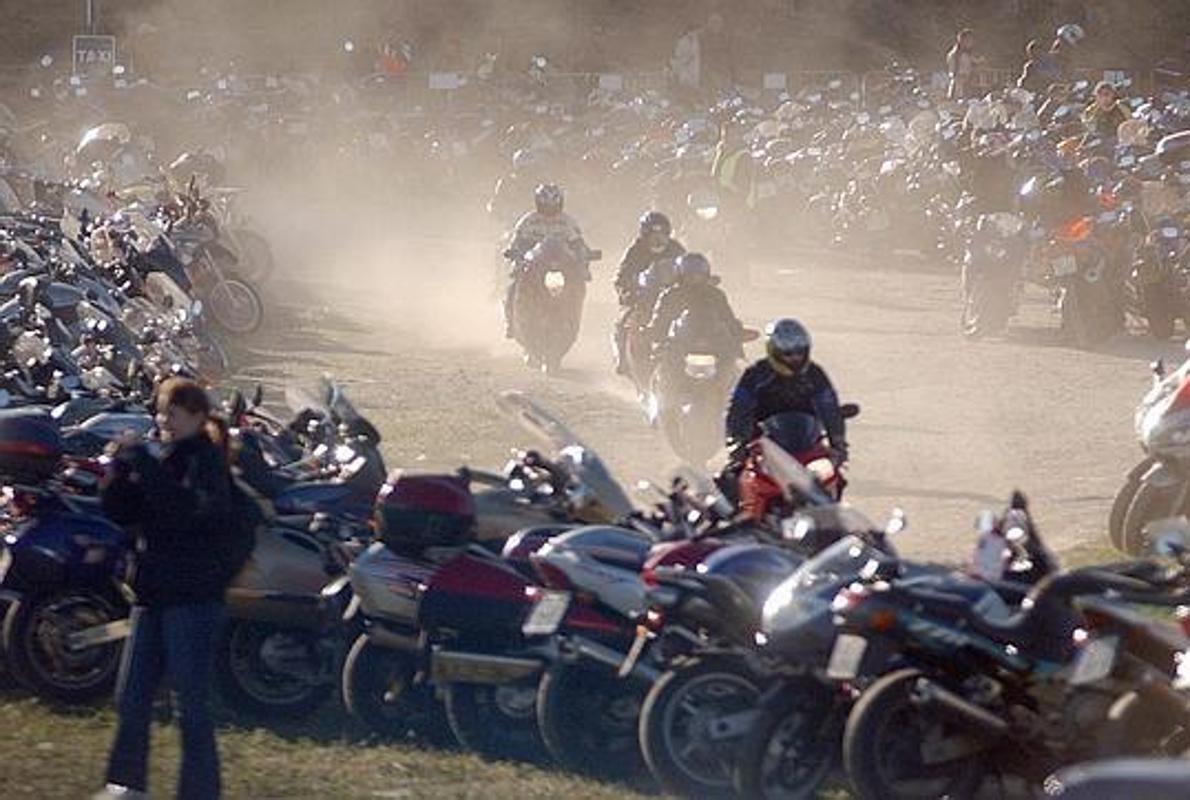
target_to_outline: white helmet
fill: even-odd
[[[1056,37],[1061,40],[1070,45],[1076,45],[1084,39],[1086,34],[1082,27],[1076,24],[1064,24],[1059,27],[1056,32]]]

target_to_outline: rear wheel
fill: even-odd
[[[650,690],[642,711],[639,731],[641,747],[653,775],[666,790],[687,797],[712,798],[733,796],[732,774],[744,731],[730,720],[754,710],[759,694],[758,680],[738,664],[722,661],[701,661],[684,668],[667,672]]]
[[[272,249],[267,239],[254,231],[238,227],[234,232],[234,238],[241,251],[239,261],[236,268],[246,279],[256,282],[262,282],[268,279],[275,267],[275,261]]]
[[[323,705],[335,689],[335,684],[324,675],[322,646],[317,635],[306,630],[278,628],[267,624],[231,619],[227,622],[221,634],[216,653],[216,682],[223,696],[232,708],[256,716],[274,718],[303,718]]]
[[[126,618],[129,611],[123,603],[102,594],[75,589],[22,598],[9,606],[4,623],[4,648],[9,668],[17,681],[38,697],[57,703],[78,704],[93,702],[110,696],[115,684],[123,647],[122,641],[77,648],[70,645],[67,638],[70,634]]]
[[[837,760],[844,716],[832,708],[828,687],[811,680],[784,686],[780,698],[762,711],[738,750],[734,782],[738,796],[749,800],[808,800],[815,797]]]
[[[538,723],[548,750],[557,762],[568,769],[601,778],[619,780],[635,780],[648,773],[640,749],[637,733],[641,707],[648,686],[637,680],[620,678],[607,667],[582,665],[560,665],[552,668],[542,678],[537,701]]]
[[[229,333],[242,335],[254,332],[261,327],[264,317],[263,302],[255,288],[245,281],[235,278],[224,278],[214,284],[205,300],[210,310],[214,322]]]
[[[446,711],[450,727],[458,741],[466,748],[489,757],[527,761],[544,761],[547,753],[539,731],[535,710],[538,679],[532,678],[509,684],[499,685],[454,683],[446,688]]]
[[[452,739],[443,710],[427,684],[417,684],[418,663],[413,654],[378,645],[362,634],[352,646],[344,663],[342,691],[345,705],[349,713],[357,717],[376,735],[386,738],[397,738],[411,732],[419,734],[436,743],[444,744]]]
[[[981,774],[979,749],[959,732],[924,711],[911,699],[914,689],[922,674],[916,670],[904,669],[886,675],[878,680],[863,693],[847,719],[843,741],[843,763],[858,795],[865,800],[935,800],[942,797],[970,798],[979,786]],[[947,751],[950,757],[937,757],[941,751]]]

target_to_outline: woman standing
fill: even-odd
[[[232,487],[227,458],[226,427],[212,416],[210,401],[201,387],[193,381],[172,377],[161,384],[156,398],[157,420],[165,450],[156,459],[140,444],[126,440],[116,449],[103,493],[104,510],[112,519],[135,530],[137,540],[131,584],[137,598],[131,616],[132,632],[125,649],[118,689],[119,722],[106,773],[107,786],[95,798],[142,798],[146,792],[150,728],[154,696],[164,678],[178,696],[183,758],[175,795],[181,800],[212,800],[220,795],[219,763],[209,702],[216,638],[223,612],[224,592],[232,577],[224,556],[224,540],[238,528],[232,512]]]

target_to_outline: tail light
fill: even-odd
[[[1190,380],[1185,378],[1169,402],[1168,411],[1171,412],[1181,410],[1190,406]]]
[[[535,571],[541,579],[544,586],[555,589],[571,589],[572,585],[566,573],[561,569],[543,558],[531,556],[530,561]]]
[[[1083,217],[1060,227],[1055,234],[1058,240],[1070,243],[1075,243],[1083,241],[1090,237],[1094,228],[1092,217]]]

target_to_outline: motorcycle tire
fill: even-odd
[[[256,283],[263,283],[271,276],[275,268],[275,259],[271,246],[266,238],[260,234],[248,229],[236,228],[234,240],[240,245],[241,253],[235,269],[247,280]]]
[[[1118,330],[1119,324],[1115,313],[1102,309],[1097,312],[1080,292],[1073,290],[1070,286],[1062,290],[1059,305],[1061,334],[1067,342],[1081,349],[1090,349],[1107,340]]]
[[[336,688],[334,681],[322,679],[320,644],[312,632],[296,629],[290,630],[263,623],[229,618],[220,634],[216,649],[215,675],[217,688],[229,707],[248,716],[270,719],[299,719],[307,717],[324,705]],[[281,637],[282,647],[287,643],[301,649],[312,677],[280,673],[266,663],[264,648],[275,644],[276,637]]]
[[[945,782],[941,785],[926,786],[915,792],[911,787],[893,786],[889,766],[899,767],[903,775],[906,763],[895,760],[906,756],[919,758],[925,731],[918,729],[928,718],[912,700],[912,693],[922,674],[916,669],[902,669],[881,677],[862,694],[848,717],[843,738],[843,764],[858,798],[865,800],[933,800],[940,797],[958,799],[972,797],[982,781],[983,772],[978,755],[964,757],[954,761],[948,775],[942,775],[937,764],[926,767],[932,777]],[[906,752],[916,748],[917,754]]]
[[[760,682],[741,664],[727,660],[694,661],[685,667],[668,671],[650,688],[640,715],[639,735],[641,751],[654,777],[668,793],[692,798],[728,798],[733,796],[733,773],[742,738],[718,742],[710,741],[716,719],[725,714],[734,714],[754,708],[759,698]]]
[[[225,278],[212,286],[204,301],[210,311],[212,321],[219,327],[229,333],[237,335],[245,335],[257,331],[264,322],[264,305],[257,290],[249,282],[236,278]]]
[[[641,708],[648,686],[640,680],[619,678],[613,670],[601,665],[554,665],[541,679],[536,705],[538,724],[547,749],[556,762],[568,770],[603,779],[631,782],[638,781],[649,774],[638,743],[638,727]]]
[[[10,604],[5,615],[3,630],[3,644],[8,666],[15,680],[37,697],[55,704],[78,705],[93,703],[110,697],[115,686],[123,650],[123,641],[116,641],[72,652],[64,640],[66,634],[126,618],[128,613],[127,605],[113,596],[83,590],[68,589],[20,598]],[[67,622],[65,629],[58,625],[63,621]]]
[[[512,684],[500,685],[455,683],[447,686],[445,692],[445,709],[451,731],[463,747],[486,757],[538,763],[546,761],[548,757],[538,726],[535,710],[537,679],[533,678]]]
[[[434,744],[446,746],[455,743],[444,710],[427,683],[416,684],[419,667],[414,654],[380,646],[362,634],[354,642],[347,655],[342,672],[342,693],[346,710],[365,724],[371,733],[386,739],[400,738],[411,732]]]
[[[733,778],[737,796],[746,800],[810,800],[816,796],[838,761],[844,715],[831,713],[829,688],[813,679],[785,685],[775,702],[762,710],[738,750]]]
[[[1125,514],[1121,532],[1121,550],[1127,554],[1139,557],[1149,555],[1149,541],[1144,531],[1145,526],[1154,520],[1185,513],[1185,509],[1176,508],[1179,494],[1183,491],[1183,485],[1163,486],[1148,482],[1140,482]]]
[[[1126,514],[1133,501],[1140,486],[1142,477],[1152,466],[1156,462],[1151,457],[1147,457],[1133,467],[1126,477],[1124,483],[1114,497],[1108,520],[1108,536],[1110,544],[1119,551],[1124,551],[1124,525]]]

